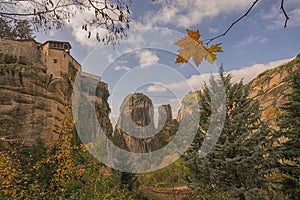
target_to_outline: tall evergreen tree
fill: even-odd
[[[259,103],[248,96],[249,94],[249,88],[244,86],[242,82],[232,84],[230,75],[224,75],[222,71],[220,73],[221,80],[217,81],[212,77],[210,81],[211,86],[205,86],[199,97],[200,115],[200,120],[198,132],[192,145],[185,157],[187,165],[192,173],[191,181],[191,185],[200,190],[203,188],[218,192],[225,192],[230,195],[241,200],[245,200],[247,196],[263,199],[265,194],[269,180],[265,177],[270,173],[270,167],[274,159],[272,159],[273,155],[271,146],[273,142],[270,131],[260,120]],[[211,118],[211,94],[217,93],[219,88],[224,83],[226,94],[226,117],[221,135],[213,149],[203,158],[199,158],[199,151],[203,142],[205,137],[211,137],[212,133],[208,129]]]
[[[279,147],[279,150],[281,150],[283,157],[280,164],[280,168],[284,175],[283,184],[283,189],[286,194],[288,194],[289,198],[295,200],[300,199],[300,62],[296,62],[296,69],[287,81],[288,81],[292,88],[292,92],[288,96],[288,101],[282,107],[282,114],[280,118],[280,124],[279,135],[284,137],[285,139]],[[298,60],[300,57],[298,54]]]

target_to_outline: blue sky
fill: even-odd
[[[52,31],[46,35],[42,34],[37,34],[37,40],[41,42],[48,40],[60,40],[69,41],[73,47],[71,53],[82,65],[83,70],[101,76],[105,82],[109,83],[111,95],[110,104],[116,111],[111,114],[116,115],[120,103],[126,94],[134,92],[144,92],[157,99],[154,104],[171,103],[176,113],[180,103],[180,98],[190,90],[195,89],[200,89],[204,78],[203,74],[214,70],[205,62],[197,69],[192,62],[184,65],[174,63],[178,48],[173,44],[186,34],[185,29],[199,30],[201,34],[201,39],[206,39],[223,33],[231,23],[242,15],[252,4],[254,0],[189,0],[185,1],[179,0],[158,0],[154,2],[150,0],[134,0],[129,6],[132,13],[131,29],[128,33],[128,39],[114,49],[110,46],[105,46],[94,39],[87,39],[87,33],[81,30],[82,21],[85,16],[76,16],[63,30]],[[212,42],[212,44],[222,42],[223,53],[218,54],[216,66],[223,64],[224,70],[233,74],[236,81],[242,78],[247,82],[263,71],[276,66],[287,61],[300,53],[300,0],[285,0],[285,8],[290,18],[287,28],[283,28],[285,19],[280,9],[281,0],[261,0],[249,15],[233,27],[227,35]],[[159,27],[155,29],[149,27]]]
[[[251,13],[231,30],[226,37],[223,37],[215,41],[223,43],[224,53],[219,55],[217,63],[223,63],[227,70],[237,69],[243,66],[249,66],[253,64],[262,63],[295,56],[299,51],[299,40],[298,36],[300,32],[300,0],[286,0],[285,3],[286,10],[291,19],[289,20],[287,28],[283,28],[284,22],[284,16],[279,9],[280,5],[280,1],[268,0],[263,0],[258,3]],[[201,30],[201,39],[210,38],[223,32],[232,22],[243,14],[251,5],[254,0],[222,0],[210,0],[212,1],[196,0],[183,1],[177,0],[159,0],[154,3],[149,0],[137,0],[130,4],[132,14],[132,28],[153,26],[173,29],[185,34],[185,28]],[[81,30],[81,21],[74,19],[73,22],[62,30],[52,32],[48,35],[38,35],[37,40],[45,40],[50,38],[68,40],[72,43],[73,49],[72,54],[81,63],[90,50],[90,47],[98,44],[93,39],[88,40],[85,32]]]

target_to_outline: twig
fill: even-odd
[[[207,45],[212,42],[212,41],[217,39],[221,37],[223,37],[230,31],[233,26],[244,18],[250,13],[253,8],[258,2],[260,0],[255,0],[251,6],[246,12],[246,13],[236,20],[229,26],[225,32],[212,38],[203,40],[204,41],[209,41],[205,43]],[[285,10],[284,5],[284,0],[281,0],[281,5],[280,10],[282,10],[282,14],[283,13],[285,17],[285,21],[284,28],[288,27],[287,26],[287,23],[290,18],[288,16]]]
[[[280,9],[281,9],[285,17],[285,21],[284,28],[288,27],[287,26],[287,23],[289,19],[289,18],[284,8],[284,0],[281,0],[281,5]]]
[[[213,41],[214,40],[218,38],[223,37],[227,34],[234,25],[240,21],[250,13],[250,12],[253,8],[258,2],[260,0],[255,0],[251,6],[246,12],[246,13],[236,20],[229,26],[225,32],[212,38],[204,40],[205,41],[209,41],[205,43],[207,44],[205,45],[207,45]]]

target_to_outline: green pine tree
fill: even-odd
[[[200,120],[198,132],[192,145],[185,157],[187,165],[193,175],[190,176],[191,186],[203,192],[196,198],[202,198],[204,193],[208,191],[210,196],[213,191],[220,194],[228,194],[241,200],[245,200],[247,196],[263,199],[266,195],[266,191],[270,180],[266,177],[269,173],[274,160],[271,146],[273,142],[271,136],[271,131],[260,120],[259,103],[248,96],[249,94],[249,88],[243,85],[242,81],[238,83],[232,83],[230,74],[225,76],[221,69],[220,76],[220,80],[216,80],[212,77],[210,81],[210,86],[206,85],[200,94],[199,100]],[[199,151],[203,142],[205,137],[212,137],[208,127],[211,119],[211,95],[218,93],[218,88],[223,82],[226,93],[226,117],[221,134],[216,144],[210,152],[203,158],[199,157]]]
[[[296,69],[287,81],[288,81],[292,88],[292,92],[288,96],[288,101],[283,105],[281,109],[282,113],[279,124],[280,128],[279,131],[279,135],[285,138],[282,142],[278,149],[282,152],[283,158],[280,163],[280,169],[283,173],[283,179],[282,186],[284,193],[288,194],[289,198],[295,200],[300,199],[300,62],[296,62]]]

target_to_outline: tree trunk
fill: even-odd
[[[240,194],[239,197],[240,200],[245,200],[245,195],[244,194]]]

